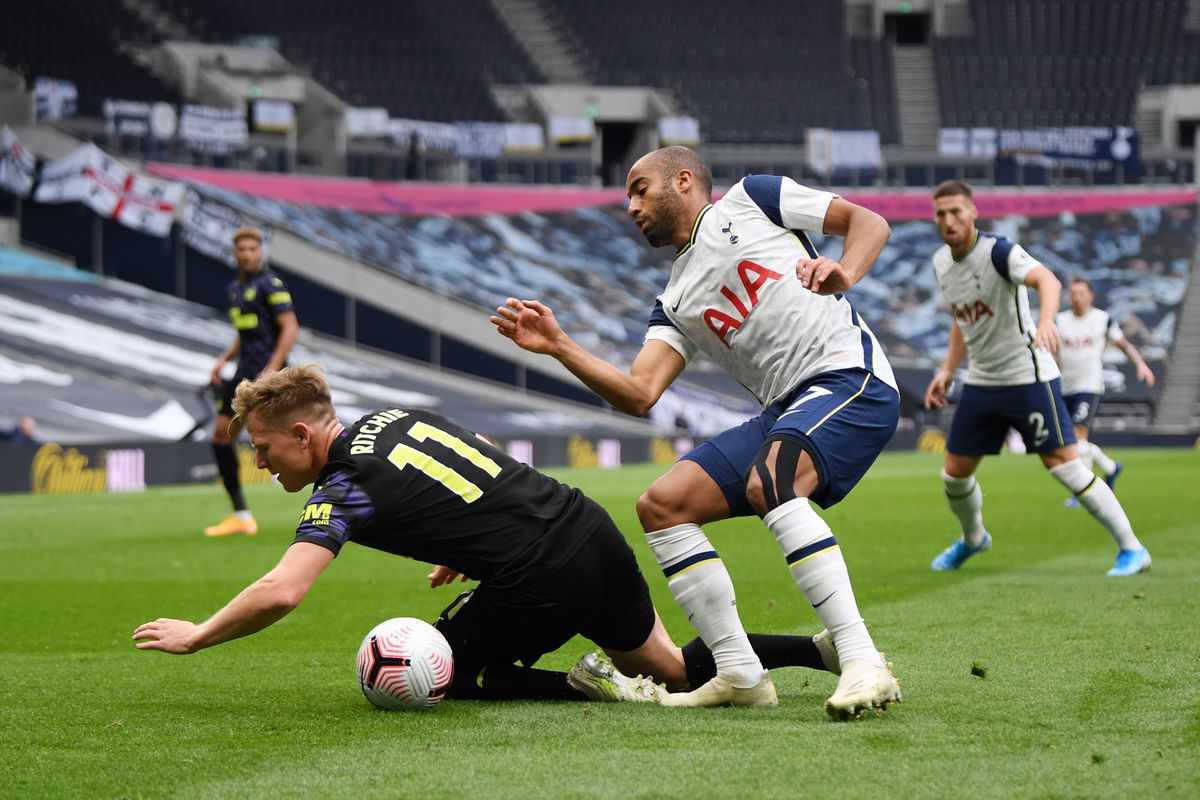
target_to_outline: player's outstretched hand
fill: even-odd
[[[924,407],[929,410],[934,407],[941,408],[947,404],[946,395],[953,378],[952,374],[943,369],[939,368],[927,388]]]
[[[458,572],[448,567],[437,565],[428,576],[430,584],[430,588],[436,588],[443,585],[451,583],[457,577],[462,582],[469,580],[466,575],[462,575]]]
[[[132,637],[138,649],[145,650],[158,650],[174,654],[189,654],[195,651],[189,642],[192,631],[197,627],[194,623],[184,620],[160,618],[155,621],[144,623],[135,630]]]
[[[1059,350],[1060,342],[1060,338],[1056,323],[1053,320],[1048,322],[1040,323],[1037,327],[1035,345],[1040,348],[1044,349],[1052,355],[1057,355]]]
[[[815,259],[799,259],[796,269],[797,276],[803,286],[815,293],[823,295],[830,295],[847,291],[852,287],[853,283],[849,274],[839,262],[822,256]]]
[[[553,354],[558,342],[564,335],[555,318],[552,310],[537,300],[527,300],[523,301],[509,297],[504,306],[497,307],[495,314],[490,317],[490,322],[496,326],[498,333],[510,339],[523,349],[540,354]]]
[[[1155,375],[1145,362],[1138,362],[1136,374],[1138,380],[1145,383],[1148,387],[1153,388],[1155,384]]]

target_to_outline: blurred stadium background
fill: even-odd
[[[906,403],[894,447],[937,450],[946,416],[921,411],[923,390],[947,343],[950,318],[934,284],[929,258],[940,242],[930,218],[929,186],[951,177],[974,184],[985,228],[1014,237],[1062,278],[1085,276],[1160,377],[1154,390],[1137,383],[1123,355],[1109,350],[1106,399],[1093,433],[1098,444],[1193,446],[1200,428],[1200,293],[1190,289],[1197,256],[1197,127],[1200,123],[1200,0],[765,0],[736,11],[714,0],[578,3],[567,0],[257,0],[46,0],[7,5],[0,41],[0,429],[34,416],[38,442],[8,445],[0,467],[0,491],[118,490],[215,479],[205,431],[212,404],[201,392],[213,360],[233,336],[221,306],[232,271],[229,233],[246,221],[269,231],[269,263],[291,287],[303,333],[292,362],[315,359],[329,367],[341,410],[349,416],[386,404],[429,406],[502,441],[514,454],[539,466],[670,462],[678,450],[752,413],[755,403],[734,381],[699,362],[645,421],[606,408],[553,361],[520,353],[487,324],[489,310],[509,295],[544,299],[577,338],[606,357],[627,362],[639,346],[653,298],[667,280],[672,254],[649,249],[624,214],[623,175],[638,155],[668,142],[695,146],[725,187],[749,172],[780,173],[837,191],[884,214],[893,225],[892,241],[853,297],[898,366]]]

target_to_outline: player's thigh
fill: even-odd
[[[1009,388],[1005,405],[1010,425],[1020,433],[1029,452],[1035,452],[1041,455],[1052,454],[1068,445],[1074,446],[1076,442],[1075,432],[1065,403],[1061,394],[1059,379]]]
[[[1077,438],[1087,439],[1087,433],[1095,418],[1100,402],[1100,395],[1093,393],[1076,393],[1069,395],[1064,395],[1063,400],[1075,430]]]
[[[874,375],[863,370],[845,370],[820,375],[800,387],[771,427],[765,443],[755,458],[753,481],[762,494],[753,498],[764,511],[797,497],[808,497],[824,509],[842,500],[862,478],[894,434],[899,420],[899,396],[897,391]]]
[[[730,508],[726,493],[717,481],[720,476],[729,474],[728,470],[706,468],[702,463],[685,457],[673,465],[666,473],[655,480],[637,502],[637,512],[644,531],[654,531],[689,522],[701,524],[730,517]]]
[[[573,629],[607,652],[632,653],[645,647],[644,654],[654,653],[657,645],[653,638],[657,617],[647,584],[633,551],[615,524],[606,518],[585,544],[560,571],[548,581],[561,601],[562,613],[571,621]]]
[[[242,429],[241,422],[235,417],[220,413],[215,418],[213,432],[213,442],[217,444],[230,444],[236,440]]]
[[[654,483],[639,502],[639,515],[646,531],[657,530],[686,522],[703,523],[731,517],[749,516],[756,513],[746,498],[746,477],[776,415],[765,412],[707,440],[680,459],[667,474]]]
[[[978,457],[1000,453],[1011,424],[1003,388],[974,386],[967,384],[963,389],[953,415],[946,443],[947,453],[969,457]],[[948,468],[950,475],[958,476]]]
[[[521,663],[529,667],[546,653],[560,648],[574,633],[566,618],[543,591],[498,591],[482,583],[476,588],[460,594],[440,615],[434,626],[446,637],[454,655],[456,678],[474,680],[479,671],[489,665]]]

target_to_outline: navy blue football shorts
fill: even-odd
[[[818,473],[818,486],[809,498],[822,508],[829,508],[844,498],[864,475],[894,434],[899,420],[899,393],[863,368],[826,372],[807,380],[753,418],[706,441],[682,458],[697,463],[720,487],[728,503],[731,517],[756,515],[746,496],[746,479],[760,450],[768,437],[782,437],[794,440],[810,455]]]
[[[1001,387],[965,385],[952,420],[946,446],[948,453],[966,456],[981,456],[999,453],[1010,428],[1017,430],[1023,438],[1028,452],[1047,453],[1076,441],[1071,419],[1061,393],[1061,382],[1056,377],[1053,381]]]
[[[1063,399],[1071,419],[1074,424],[1090,429],[1094,420],[1100,404],[1100,395],[1096,393],[1077,393],[1069,395],[1065,395]]]

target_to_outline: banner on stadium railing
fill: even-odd
[[[938,154],[942,156],[962,158],[994,158],[996,154],[997,137],[995,128],[943,128],[939,130],[938,147]]]
[[[822,175],[829,175],[839,170],[852,169],[879,169],[882,165],[879,133],[873,130],[861,131],[834,130],[823,128],[809,128],[806,134],[806,146],[807,162],[810,168]]]
[[[34,199],[43,203],[82,202],[104,217],[110,218],[126,226],[161,238],[167,236],[186,188],[184,184],[131,173],[116,160],[92,144],[87,144],[65,157],[45,165]]]
[[[102,110],[105,120],[105,131],[110,135],[167,140],[175,136],[178,125],[178,116],[174,106],[164,102],[151,103],[109,98],[104,101]]]
[[[254,101],[252,105],[252,115],[255,131],[274,133],[288,133],[296,127],[295,105],[286,101],[270,99],[260,99]]]
[[[249,132],[244,110],[237,108],[222,108],[191,104],[183,106],[182,112],[179,122],[179,136],[191,149],[218,154],[224,154],[237,150],[243,150],[248,146]]]
[[[1002,129],[997,131],[996,154],[996,184],[1015,183],[1018,168],[1075,169],[1091,172],[1099,180],[1115,179],[1119,170],[1125,181],[1136,180],[1140,173],[1140,155],[1137,135],[1133,128],[1119,126],[1115,127],[1078,127],[1019,129]]]
[[[15,133],[6,125],[0,128],[0,186],[20,197],[28,196],[34,183],[36,172],[36,160],[21,144]]]
[[[403,147],[411,147],[415,145],[419,150],[448,152],[452,153],[457,151],[458,133],[454,124],[395,118],[391,118],[389,122],[388,130],[394,144]]]
[[[36,119],[40,121],[55,120],[74,117],[76,113],[78,94],[76,85],[72,81],[52,79],[45,77],[36,77],[33,86]]]
[[[388,113],[385,108],[367,107],[346,107],[345,112],[345,120],[347,137],[352,139],[367,138],[383,138],[389,136],[389,121]]]
[[[455,153],[458,157],[469,158],[498,158],[503,155],[505,143],[505,127],[503,123],[481,122],[457,122],[455,126],[457,139]]]
[[[545,147],[545,137],[544,130],[541,125],[534,123],[504,123],[504,137],[503,150],[505,154],[536,153],[544,152]]]
[[[551,116],[548,120],[548,131],[550,140],[557,144],[569,144],[589,142],[595,138],[596,128],[594,119],[586,116]]]
[[[663,117],[658,120],[657,125],[661,146],[682,145],[691,147],[700,143],[700,127],[698,118],[687,116],[678,116],[676,117]]]
[[[236,262],[233,253],[233,233],[244,225],[257,223],[247,219],[230,207],[203,197],[193,190],[189,190],[180,215],[180,222],[185,245],[207,256],[235,268]],[[272,234],[272,229],[259,226],[263,233],[262,251],[265,265]]]

